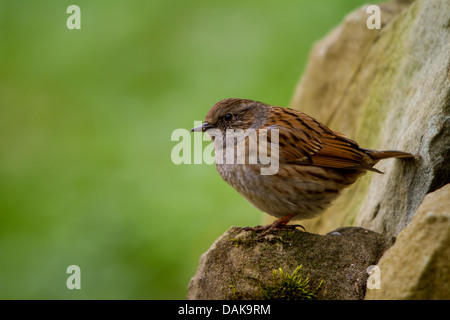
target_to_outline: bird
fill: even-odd
[[[277,218],[273,223],[264,226],[246,227],[241,229],[261,232],[265,235],[277,229],[293,229],[302,225],[288,223],[293,221],[313,218],[325,210],[339,195],[343,189],[353,184],[357,179],[368,171],[383,173],[373,166],[380,160],[390,158],[415,158],[411,153],[391,150],[379,151],[361,148],[356,142],[332,130],[322,123],[304,113],[294,109],[270,105],[254,100],[235,98],[228,98],[218,102],[207,112],[204,123],[190,130],[194,132],[205,132],[209,134],[214,145],[216,169],[224,181],[230,185],[244,198],[259,210]],[[250,160],[250,152],[263,148],[268,156],[274,156],[272,160],[277,162],[276,172],[269,174],[262,174],[262,168],[268,169],[269,164],[261,158]],[[250,148],[251,137],[259,136],[256,140],[256,147]],[[262,144],[260,133],[264,133],[268,143]],[[244,156],[244,161],[236,161],[239,155]],[[230,150],[234,153],[227,158]],[[228,141],[234,142],[230,148]]]

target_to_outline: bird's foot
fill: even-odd
[[[271,224],[263,226],[259,225],[254,227],[244,227],[240,228],[240,231],[249,231],[258,232],[256,233],[263,232],[257,236],[259,237],[257,238],[262,238],[267,235],[271,233],[275,230],[295,230],[297,226],[298,227],[302,228],[305,232],[306,230],[303,226],[298,224],[292,225],[288,225],[289,220],[283,219],[281,218],[276,220]]]

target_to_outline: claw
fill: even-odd
[[[269,234],[275,230],[295,230],[297,226],[298,227],[302,228],[305,232],[307,230],[301,225],[297,224],[293,225],[289,225],[287,224],[292,216],[293,215],[288,215],[276,220],[271,224],[263,226],[259,225],[254,227],[244,227],[240,228],[239,232],[244,231],[262,232],[257,238],[261,238]]]

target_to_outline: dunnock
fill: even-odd
[[[395,151],[379,151],[363,149],[354,141],[345,137],[341,134],[333,131],[323,124],[309,116],[296,110],[269,105],[256,101],[241,99],[225,99],[215,104],[207,113],[204,123],[190,131],[205,131],[211,135],[214,144],[216,168],[223,179],[235,189],[248,201],[260,210],[278,218],[275,222],[267,226],[260,226],[244,229],[263,230],[265,234],[277,228],[296,228],[286,224],[292,219],[296,220],[311,218],[325,210],[344,188],[354,183],[356,179],[367,171],[381,172],[373,167],[379,160],[394,157],[410,158],[415,156],[405,152]],[[258,139],[258,146],[264,148],[268,156],[274,156],[272,160],[277,162],[277,171],[272,174],[261,174],[261,169],[269,167],[267,163],[257,159],[250,160],[249,133],[234,137],[229,141],[235,141],[232,150],[237,151],[229,158],[225,158],[230,146],[226,142],[231,133],[240,129],[245,132],[267,132],[267,146]],[[235,161],[238,154],[245,154],[245,162]],[[243,153],[236,149],[242,145],[246,146]]]

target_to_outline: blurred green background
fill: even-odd
[[[207,250],[214,240],[232,225],[246,226],[260,224],[262,215],[222,181],[212,165],[173,165],[170,151],[177,142],[171,141],[171,132],[177,128],[191,129],[195,120],[202,120],[210,107],[219,100],[230,97],[250,98],[272,104],[287,106],[302,72],[313,43],[327,34],[350,11],[363,4],[365,0],[227,1],[117,1],[61,1],[47,0],[33,1],[1,0],[0,8],[0,299],[184,299],[188,282],[195,272],[200,255]],[[81,30],[68,30],[66,9],[71,3],[81,7]],[[81,268],[81,290],[68,290],[66,268],[73,263]]]

